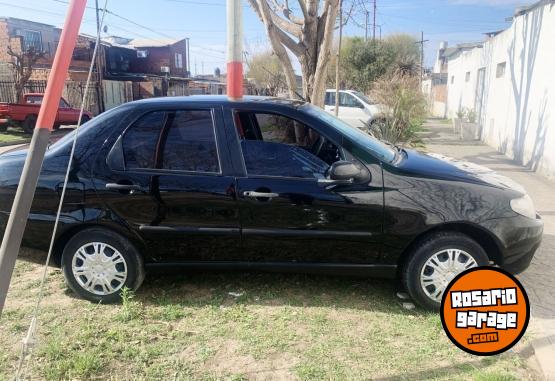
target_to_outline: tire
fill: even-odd
[[[81,120],[81,125],[87,123],[90,119],[91,118],[87,115],[82,115]],[[76,123],[77,125],[78,120]]]
[[[24,132],[29,133],[33,133],[37,120],[37,115],[27,115],[22,125]]]
[[[431,310],[439,310],[444,289],[455,276],[469,268],[489,265],[489,259],[483,248],[475,241],[464,234],[451,232],[442,232],[427,237],[414,248],[402,270],[402,278],[404,286],[414,301],[422,307]],[[450,270],[443,275],[440,266],[449,266],[449,257],[454,255],[455,260]],[[434,285],[431,280],[438,280]],[[434,257],[433,263],[428,261]],[[433,269],[437,266],[438,270]]]
[[[97,303],[111,303],[120,301],[120,290],[125,287],[134,290],[138,289],[144,280],[145,274],[143,259],[134,246],[124,237],[107,229],[99,228],[90,228],[79,232],[70,239],[64,248],[62,255],[62,270],[68,286],[81,298]],[[95,262],[94,254],[101,254],[100,259],[105,261]],[[86,269],[80,274],[76,272],[80,270]],[[110,261],[115,261],[119,260],[113,265]],[[92,278],[97,274],[100,278]],[[100,285],[104,282],[104,287]],[[102,268],[103,264],[107,266]]]

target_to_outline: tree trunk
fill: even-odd
[[[264,24],[273,50],[283,67],[290,96],[296,98],[298,94],[296,77],[288,51],[295,55],[299,61],[303,78],[302,89],[302,96],[306,101],[321,107],[324,105],[326,77],[326,73],[330,58],[334,29],[339,6],[339,0],[298,0],[303,17],[295,16],[289,7],[288,1],[281,2],[277,0],[249,0],[250,4]],[[284,17],[279,16],[280,11]]]

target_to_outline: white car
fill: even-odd
[[[339,106],[338,117],[342,120],[354,127],[361,128],[365,127],[364,122],[369,123],[373,121],[380,113],[378,105],[362,93],[354,90],[339,90]],[[325,106],[325,110],[331,114],[335,115],[336,95],[336,89],[326,89]]]

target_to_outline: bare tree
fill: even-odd
[[[16,97],[17,101],[19,101],[23,94],[25,85],[27,84],[32,74],[33,67],[39,59],[44,58],[44,53],[32,46],[26,49],[21,48],[21,52],[14,51],[11,46],[8,46],[7,52],[12,58],[12,62],[10,62],[14,70],[14,74]]]
[[[298,0],[299,15],[290,8],[288,0],[248,0],[251,6],[264,24],[273,50],[282,64],[290,96],[295,97],[297,88],[296,77],[288,50],[297,57],[300,63],[303,77],[302,93],[305,100],[319,106],[323,106],[328,62],[329,64],[334,31],[339,8],[339,0]]]

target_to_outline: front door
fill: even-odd
[[[235,177],[226,175],[226,159],[221,159],[226,151],[219,148],[217,142],[219,133],[217,127],[221,122],[221,110],[208,108],[164,110],[147,113],[126,130],[115,145],[106,162],[112,166],[106,188],[112,195],[104,198],[110,209],[136,231],[146,241],[148,254],[160,262],[228,260],[238,248],[240,243],[239,215],[235,189]],[[125,162],[122,169],[113,164],[114,158],[122,157]]]
[[[346,92],[339,92],[339,110],[338,117],[347,123],[354,127],[360,128],[365,127],[363,122],[367,122],[369,119],[369,115],[365,111],[364,105],[355,97],[353,95]]]
[[[381,238],[383,199],[381,177],[378,172],[371,184],[357,185],[327,186],[317,180],[325,178],[328,168],[337,160],[357,160],[322,134],[306,125],[283,115],[258,112],[245,112],[237,111],[234,119],[240,139],[246,175],[237,179],[237,190],[240,206],[244,253],[249,260],[264,261],[319,263],[374,263],[378,260]]]

